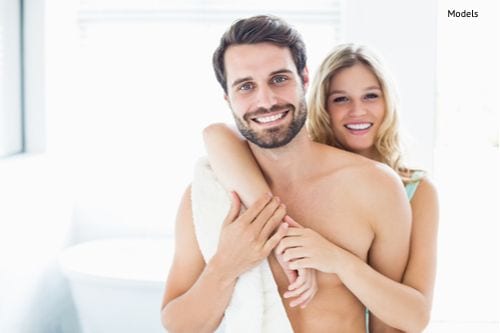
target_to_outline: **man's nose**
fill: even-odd
[[[276,104],[277,100],[276,96],[273,90],[269,87],[265,86],[261,86],[258,90],[256,96],[256,107],[261,108],[269,109],[274,105]]]

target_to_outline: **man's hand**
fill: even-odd
[[[310,268],[294,270],[289,268],[289,262],[285,261],[283,257],[283,253],[280,254],[279,247],[275,247],[274,254],[278,262],[282,268],[290,284],[287,291],[283,296],[286,298],[290,298],[297,297],[289,303],[291,307],[299,306],[304,309],[312,299],[318,290],[316,274],[316,270]],[[290,227],[297,228],[304,228],[288,216],[285,217],[285,221]]]
[[[240,199],[236,193],[232,191],[231,195],[232,203],[231,208],[222,226],[217,252],[214,257],[219,263],[219,266],[224,270],[226,275],[235,279],[247,270],[251,269],[267,257],[285,235],[288,229],[288,224],[282,222],[286,214],[285,206],[281,204],[279,198],[274,197],[270,194],[266,194],[239,216],[241,205]]]

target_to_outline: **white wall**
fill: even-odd
[[[412,1],[384,0],[377,1],[363,0],[347,0],[346,5],[347,15],[345,19],[345,29],[344,38],[346,42],[358,42],[374,48],[379,53],[394,77],[399,90],[401,123],[402,130],[408,134],[408,149],[411,153],[410,158],[417,165],[427,170],[432,170],[433,164],[433,147],[435,135],[436,85],[435,79],[436,67],[436,22],[437,2],[432,0]]]
[[[498,136],[500,132],[500,105],[498,97],[500,90],[500,48],[499,2],[482,0],[472,2],[465,0],[440,0],[438,11],[438,113],[435,164],[435,177],[440,195],[441,221],[439,237],[439,260],[434,307],[436,319],[460,322],[490,322],[494,332],[500,332],[500,259],[498,225],[500,218],[500,153],[498,149]],[[478,11],[478,18],[447,17],[448,9]],[[490,332],[485,329],[477,329],[478,332]]]

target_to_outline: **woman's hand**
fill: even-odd
[[[317,279],[316,275],[317,271],[313,269],[298,269],[297,272],[298,277],[293,283],[289,285],[288,290],[283,296],[285,298],[296,298],[291,301],[290,304],[291,307],[300,306],[301,308],[305,308],[313,298],[316,293],[318,289],[317,283]]]
[[[291,270],[314,269],[326,273],[337,273],[338,256],[340,248],[326,239],[314,230],[307,228],[292,227],[288,229],[287,235],[281,240],[275,251],[282,259],[287,264],[287,268]],[[298,224],[286,215],[285,221],[290,225],[290,219],[294,224]]]
[[[283,253],[278,252],[278,247],[276,247],[274,253],[278,262],[284,271],[290,284],[286,293],[282,296],[285,298],[295,298],[290,303],[291,307],[299,306],[304,309],[311,300],[312,300],[318,289],[317,283],[316,272],[314,269],[290,269],[288,262],[284,260]],[[290,218],[286,217],[285,220],[291,228],[303,228],[302,226]]]

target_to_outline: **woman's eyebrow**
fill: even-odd
[[[335,94],[345,94],[346,92],[342,90],[333,90],[329,92],[328,95],[329,96]]]
[[[364,89],[365,90],[381,90],[380,86],[370,86]]]

